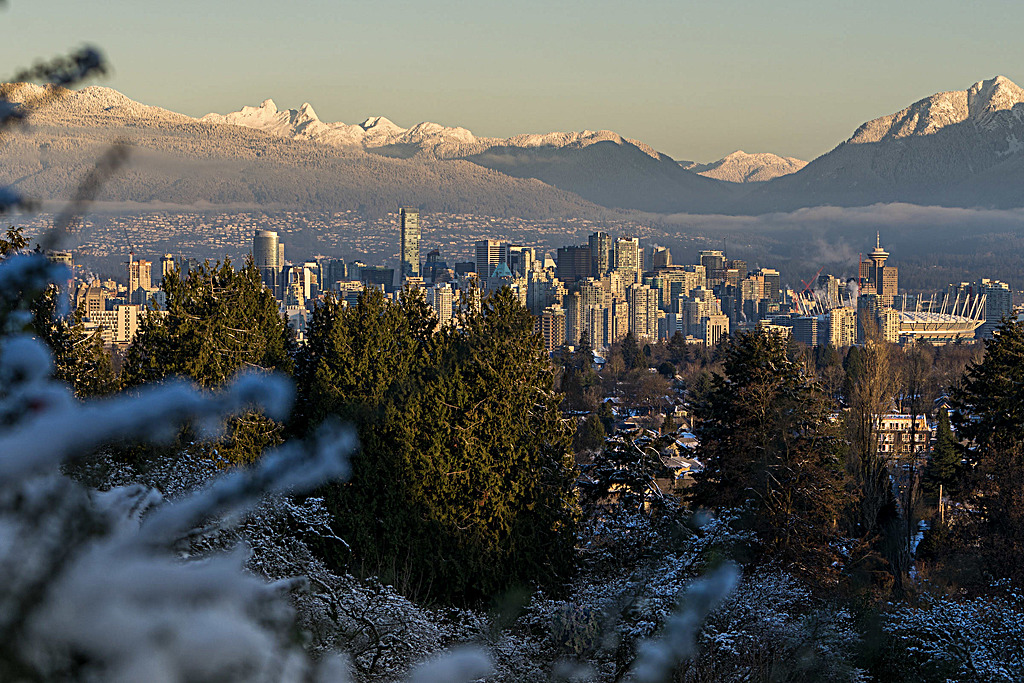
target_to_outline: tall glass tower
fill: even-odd
[[[409,277],[421,277],[420,252],[420,242],[421,234],[419,209],[403,207],[400,212],[401,253],[400,251],[401,265],[400,271],[402,281]]]
[[[276,294],[279,288],[280,272],[283,265],[280,259],[281,246],[277,231],[257,230],[253,238],[252,252],[254,264],[260,271],[263,282]]]

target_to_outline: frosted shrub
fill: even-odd
[[[1019,595],[1012,594],[1004,596],[983,597],[958,601],[946,597],[926,596],[918,606],[904,605],[895,608],[886,616],[883,627],[896,641],[896,647],[907,658],[908,669],[918,672],[922,680],[967,680],[982,683],[1008,682],[1024,680],[1024,602]]]

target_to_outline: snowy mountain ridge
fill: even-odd
[[[695,162],[679,162],[682,167],[706,177],[736,183],[747,183],[764,182],[796,172],[803,168],[808,162],[792,157],[784,157],[770,153],[761,153],[749,154],[740,149],[717,161],[706,164],[699,164]]]
[[[283,137],[306,139],[337,146],[357,146],[370,151],[392,147],[406,147],[408,152],[419,152],[437,158],[457,158],[479,153],[494,147],[517,147],[522,148],[555,147],[579,148],[606,141],[621,145],[632,145],[654,159],[668,158],[641,141],[629,139],[609,130],[569,132],[556,132],[541,134],[522,134],[507,138],[478,137],[463,127],[450,127],[431,122],[421,122],[407,129],[399,126],[383,116],[370,116],[360,124],[330,123],[320,120],[309,103],[303,103],[299,109],[279,110],[273,100],[269,99],[257,107],[245,106],[240,110],[226,114],[209,113],[198,120],[210,123],[245,126]]]

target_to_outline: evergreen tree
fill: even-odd
[[[844,478],[839,458],[839,440],[829,418],[831,404],[801,370],[801,365],[787,355],[786,341],[777,335],[761,331],[735,335],[723,346],[725,376],[715,376],[707,399],[695,406],[696,432],[700,444],[695,456],[706,466],[696,476],[690,495],[693,504],[708,508],[747,507],[749,524],[758,532],[766,557],[795,562],[804,572],[824,581],[836,559],[832,545],[841,508]]]
[[[575,451],[595,450],[599,449],[603,444],[606,436],[606,432],[603,424],[599,416],[595,413],[591,413],[586,418],[578,427],[574,439],[573,443]]]
[[[243,268],[236,271],[229,260],[212,265],[207,262],[182,278],[179,271],[168,274],[163,281],[162,287],[167,296],[166,312],[145,314],[139,326],[139,331],[127,355],[122,377],[127,386],[160,380],[168,376],[184,376],[207,388],[221,385],[243,368],[290,372],[292,343],[290,334],[278,310],[278,305],[272,294],[263,286],[258,269],[249,260]]]
[[[636,338],[632,332],[628,332],[621,342],[621,352],[626,370],[629,371],[642,367],[644,362]]]
[[[975,555],[982,573],[1012,578],[1018,587],[1024,586],[1024,451],[1024,323],[1004,321],[986,343],[986,353],[982,361],[969,367],[963,383],[953,390],[954,422],[958,436],[965,440],[970,504],[976,512],[959,530],[965,544],[977,547]]]
[[[121,376],[123,386],[130,387],[172,376],[186,377],[204,387],[218,387],[243,369],[290,372],[293,364],[294,339],[279,313],[278,305],[272,294],[263,286],[259,271],[250,260],[238,271],[227,261],[212,265],[208,262],[182,278],[179,269],[164,277],[162,287],[167,296],[166,312],[150,311],[142,317],[136,339],[129,348]],[[282,426],[257,412],[245,412],[228,420],[224,438],[204,446],[211,456],[230,464],[250,464],[267,448],[282,442]],[[183,447],[195,438],[187,430],[179,438]]]
[[[925,486],[930,495],[937,496],[941,483],[944,495],[951,495],[956,492],[962,473],[961,463],[962,457],[955,437],[952,430],[948,412],[943,407],[938,413],[935,444],[925,478]]]
[[[561,418],[551,365],[533,328],[532,316],[507,289],[483,301],[480,312],[465,312],[459,329],[433,331],[436,321],[417,291],[405,291],[399,303],[385,301],[379,292],[365,291],[354,308],[346,309],[330,300],[315,311],[298,364],[299,424],[306,429],[333,415],[357,425],[362,451],[353,458],[351,480],[324,491],[338,533],[352,548],[351,556],[326,547],[327,560],[335,564],[347,563],[414,592],[452,601],[484,599],[519,584],[557,584],[572,570],[576,511],[570,429]]]
[[[61,291],[52,284],[41,290],[29,292],[8,292],[8,302],[0,304],[6,315],[17,308],[30,317],[31,322],[25,330],[42,339],[50,348],[54,367],[52,373],[56,379],[68,383],[79,398],[108,394],[117,387],[110,357],[104,349],[98,333],[87,334],[82,324],[82,312],[77,310],[69,314],[61,314],[59,310],[60,297],[69,297],[70,293]],[[10,227],[0,239],[0,259],[27,251],[28,242],[21,228]]]
[[[47,343],[51,350],[54,364],[53,377],[70,385],[77,397],[82,398],[105,395],[114,391],[117,386],[110,355],[105,351],[99,332],[86,333],[82,323],[82,314],[80,310],[64,316],[59,315],[57,309],[58,297],[67,295],[60,292],[56,286],[51,286],[32,304],[33,330],[38,337]]]

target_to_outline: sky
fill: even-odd
[[[141,102],[194,116],[232,111],[271,98],[282,108],[311,103],[322,120],[355,123],[380,114],[405,127],[427,120],[493,137],[561,130],[608,129],[645,142],[679,160],[712,161],[738,149],[812,159],[846,140],[862,122],[896,111],[937,91],[966,89],[974,82],[1001,74],[1024,86],[1024,3],[1019,0],[653,0],[572,2],[525,0],[471,0],[340,2],[336,0],[179,0],[171,3],[142,0],[0,0],[0,62],[9,75],[39,59],[56,56],[87,43],[102,49],[114,70],[99,82]]]

